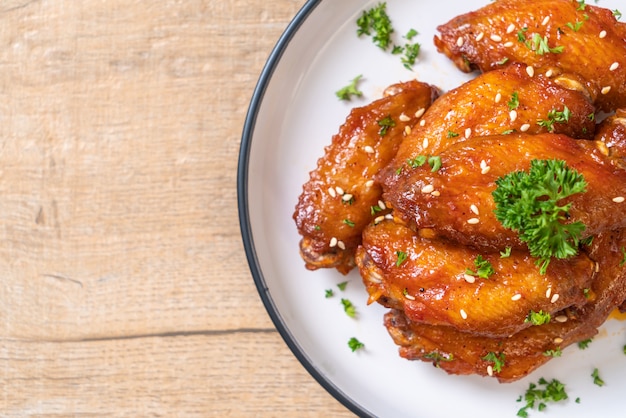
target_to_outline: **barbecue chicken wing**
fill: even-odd
[[[399,352],[402,357],[412,360],[421,360],[433,363],[450,374],[465,374],[492,375],[502,382],[508,382],[520,379],[551,359],[548,352],[561,350],[569,345],[592,337],[597,334],[597,328],[605,321],[616,306],[626,298],[626,269],[622,265],[623,256],[622,249],[626,247],[626,234],[624,230],[603,232],[597,236],[592,245],[586,251],[597,264],[597,272],[587,294],[588,302],[580,308],[569,308],[552,316],[550,322],[542,325],[529,327],[506,338],[487,338],[471,333],[461,332],[451,327],[422,324],[411,321],[402,311],[395,309],[385,315],[385,325],[394,341],[399,347]],[[494,356],[502,361],[501,370],[494,369]]]
[[[515,62],[523,63],[532,67],[534,74],[550,71],[554,75],[564,72],[579,74],[600,110],[608,111],[626,105],[626,24],[616,20],[611,11],[572,0],[536,0],[530,1],[508,0],[498,0],[476,11],[461,15],[438,27],[440,35],[433,38],[437,49],[451,59],[461,71],[469,72],[476,68],[484,72]]]
[[[332,267],[345,274],[354,266],[353,254],[361,239],[362,229],[375,217],[381,215],[380,210],[385,209],[384,204],[379,204],[381,197],[381,187],[374,179],[375,174],[392,159],[407,131],[414,126],[423,112],[438,95],[438,91],[430,85],[415,81],[392,85],[386,91],[384,97],[366,106],[353,109],[345,122],[325,150],[325,155],[318,161],[317,168],[310,173],[310,179],[304,186],[293,216],[302,239],[300,244],[301,254],[308,269]]]
[[[503,134],[507,132],[524,132],[531,134],[554,132],[565,134],[574,138],[593,139],[595,124],[593,116],[595,109],[588,97],[586,89],[573,78],[565,76],[552,79],[540,74],[532,78],[527,74],[523,65],[516,64],[483,74],[440,96],[427,111],[420,122],[403,141],[395,158],[377,177],[386,188],[393,188],[398,177],[404,174],[398,170],[419,155],[437,155],[450,145],[475,137]],[[563,112],[567,106],[569,116],[568,121],[550,123],[549,114],[556,112]]]
[[[587,192],[574,194],[567,200],[573,204],[569,211],[571,222],[580,221],[586,226],[582,237],[588,237],[604,230],[626,227],[625,205],[626,189],[626,171],[621,168],[623,160],[610,157],[606,144],[597,141],[575,140],[563,135],[549,134],[530,135],[515,134],[475,138],[449,147],[440,154],[441,168],[434,173],[429,167],[405,168],[394,188],[385,190],[384,198],[394,207],[394,214],[416,229],[432,228],[437,234],[462,244],[501,250],[506,247],[524,248],[518,237],[518,232],[504,228],[494,215],[495,202],[492,196],[498,178],[516,171],[528,171],[531,160],[562,160],[571,168],[582,174],[587,183]]]
[[[546,274],[540,274],[534,259],[525,251],[512,251],[510,256],[502,258],[500,253],[480,253],[472,248],[434,239],[424,238],[407,227],[391,221],[384,221],[376,225],[369,225],[364,232],[362,245],[357,252],[356,261],[371,301],[377,301],[385,306],[402,310],[412,322],[434,325],[447,325],[459,331],[490,337],[506,337],[532,325],[526,319],[530,312],[543,312],[553,314],[568,307],[581,306],[586,302],[584,290],[590,287],[594,272],[594,263],[584,254],[565,260],[556,260],[550,264]],[[488,261],[494,270],[486,277],[476,277],[476,260]]]
[[[615,114],[605,119],[598,125],[596,133],[595,140],[602,142],[607,146],[609,154],[616,161],[621,161],[621,167],[626,169],[626,109],[617,109]]]

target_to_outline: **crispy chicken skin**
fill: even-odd
[[[317,164],[317,168],[311,172],[309,181],[305,183],[293,216],[302,239],[300,244],[301,254],[308,269],[334,267],[345,275],[354,265],[353,254],[361,239],[362,230],[373,218],[372,207],[377,206],[381,196],[381,187],[373,180],[376,173],[392,159],[405,135],[406,130],[414,126],[423,112],[438,95],[438,90],[432,86],[416,81],[394,84],[386,89],[384,97],[365,106],[353,109]]]
[[[520,379],[551,359],[546,353],[550,350],[564,349],[569,345],[592,337],[597,334],[597,328],[602,324],[617,305],[626,298],[626,269],[621,264],[623,257],[622,248],[626,247],[626,234],[624,230],[603,232],[596,237],[591,247],[585,250],[597,264],[597,273],[588,292],[588,302],[580,308],[571,308],[553,315],[549,323],[527,328],[506,338],[486,338],[470,333],[460,332],[451,327],[420,324],[409,320],[402,311],[394,309],[385,315],[384,323],[393,339],[398,346],[400,355],[406,359],[431,362],[451,374],[468,374],[489,375],[491,371],[500,382],[509,382]],[[484,358],[491,352],[504,359],[504,364],[499,372],[493,370],[494,363]]]
[[[398,169],[419,155],[437,155],[450,145],[475,137],[501,134],[514,131],[532,134],[553,132],[565,134],[574,138],[592,139],[596,125],[592,117],[595,110],[589,99],[585,88],[567,76],[551,79],[542,75],[531,77],[526,73],[525,65],[515,64],[502,69],[498,69],[481,75],[439,97],[427,111],[420,122],[403,141],[395,158],[377,177],[385,188],[393,188],[398,177]],[[571,114],[568,123],[541,124],[537,121],[547,120],[551,110],[563,111],[566,105]]]
[[[494,215],[495,203],[491,194],[496,187],[495,182],[498,178],[515,171],[528,171],[531,159],[553,159],[565,161],[568,166],[584,176],[587,183],[587,192],[571,195],[570,222],[580,221],[587,225],[582,236],[587,237],[604,230],[626,227],[623,197],[626,197],[626,171],[619,167],[623,160],[610,157],[604,143],[595,141],[575,140],[563,135],[551,134],[515,134],[476,138],[451,146],[441,153],[441,169],[433,173],[428,167],[406,168],[394,189],[386,189],[384,196],[393,206],[396,215],[416,229],[431,228],[439,235],[462,244],[501,250],[506,247],[523,248],[517,232],[503,227]]]
[[[388,307],[402,310],[412,322],[434,325],[447,325],[459,331],[490,337],[506,337],[531,326],[531,322],[525,321],[531,311],[538,312],[542,311],[552,314],[572,306],[582,306],[586,301],[583,289],[589,288],[594,274],[594,264],[585,254],[566,260],[553,260],[545,274],[541,274],[533,258],[525,251],[512,251],[509,257],[501,257],[500,253],[480,253],[472,248],[436,239],[424,238],[407,227],[391,221],[384,221],[376,225],[369,225],[364,232],[362,245],[357,252],[356,261],[371,301],[377,301]],[[467,269],[476,270],[474,262],[479,256],[491,263],[495,272],[486,279],[465,274]],[[398,258],[398,254],[406,255],[404,262]]]
[[[607,111],[626,105],[626,24],[617,21],[610,10],[589,5],[582,5],[576,0],[536,0],[530,1],[508,0],[498,0],[476,11],[461,15],[438,27],[440,34],[433,39],[438,50],[450,58],[461,71],[469,72],[477,68],[484,72],[500,68],[503,63],[519,62],[532,66],[535,74],[552,69],[555,75],[561,71],[580,74],[600,109]]]

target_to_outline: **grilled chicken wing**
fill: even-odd
[[[509,382],[522,378],[552,358],[546,354],[551,350],[561,350],[573,343],[593,337],[597,333],[597,329],[607,318],[613,310],[626,296],[626,270],[621,265],[623,258],[622,248],[626,247],[626,234],[624,230],[600,233],[587,251],[589,255],[597,264],[597,272],[588,293],[588,302],[583,307],[567,309],[551,317],[550,323],[528,328],[507,338],[487,338],[456,330],[451,327],[420,324],[409,320],[402,311],[393,309],[385,317],[385,325],[397,346],[401,356],[408,359],[432,362],[450,374],[467,374],[492,375],[502,382]],[[490,352],[503,362],[500,372],[494,369],[494,362]]]
[[[603,142],[607,146],[609,154],[612,157],[617,161],[621,161],[622,163],[621,167],[626,169],[626,109],[617,109],[615,114],[607,118],[598,125],[595,140]]]
[[[586,89],[580,84],[575,82],[575,78],[564,76],[552,79],[540,74],[532,78],[527,74],[523,65],[516,64],[483,74],[452,90],[439,97],[427,111],[420,122],[403,141],[395,158],[377,177],[386,189],[393,188],[400,173],[399,168],[420,155],[437,155],[450,145],[475,137],[503,134],[507,132],[523,132],[534,134],[551,132],[564,134],[572,137],[589,139],[593,138],[595,124],[593,116],[595,110],[588,97]],[[567,122],[550,122],[550,112],[563,112],[567,106],[569,116]]]
[[[438,91],[430,85],[416,81],[392,85],[386,91],[384,97],[366,106],[353,109],[345,122],[325,150],[325,155],[319,159],[316,169],[310,173],[310,179],[304,186],[293,216],[302,239],[300,244],[301,254],[308,269],[332,267],[345,274],[354,266],[354,251],[361,240],[361,230],[374,218],[370,212],[385,208],[378,203],[381,198],[381,187],[373,180],[376,173],[392,159],[408,128],[413,127],[423,112],[438,95]]]
[[[572,0],[536,0],[532,1],[498,0],[476,11],[461,15],[438,27],[440,35],[433,38],[437,49],[451,59],[461,71],[469,72],[476,67],[484,72],[500,68],[504,63],[519,62],[532,66],[532,73],[551,71],[554,75],[563,72],[580,74],[599,109],[607,111],[626,105],[626,24],[617,21],[610,10],[588,5]]]
[[[556,260],[550,266],[545,275],[540,273],[534,259],[525,251],[512,251],[510,256],[502,258],[500,253],[480,253],[470,247],[460,246],[440,240],[421,237],[409,228],[391,221],[384,221],[376,225],[368,226],[364,232],[362,245],[357,252],[356,261],[371,301],[378,301],[385,306],[402,310],[412,322],[434,325],[447,325],[459,331],[491,337],[506,337],[532,325],[526,319],[531,311],[553,314],[568,307],[581,306],[586,302],[583,290],[590,287],[594,272],[594,263],[584,254],[567,260]],[[476,277],[476,259],[490,262],[494,272],[486,277]]]
[[[626,196],[626,171],[619,167],[623,160],[611,158],[604,143],[595,141],[575,140],[563,135],[549,134],[532,135],[522,134],[476,138],[451,146],[441,153],[441,169],[435,172],[423,167],[405,169],[395,188],[386,190],[383,197],[393,205],[396,215],[415,228],[432,228],[440,235],[465,245],[482,246],[497,250],[507,247],[524,247],[518,237],[518,232],[504,228],[494,215],[495,203],[492,194],[496,187],[495,182],[498,178],[515,171],[527,171],[532,159],[549,159],[564,160],[568,166],[583,175],[588,185],[586,192],[571,196],[570,221],[582,221],[586,226],[583,236],[588,237],[603,230],[626,227],[624,200]]]

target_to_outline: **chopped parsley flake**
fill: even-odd
[[[595,368],[592,373],[591,375],[593,378],[593,383],[598,386],[601,387],[605,385],[605,383],[600,377],[598,368]]]
[[[356,308],[352,303],[350,300],[342,298],[341,300],[341,304],[343,305],[345,313],[350,317],[353,318],[357,317],[356,316]]]
[[[524,27],[518,31],[517,34],[517,38],[518,42],[525,42],[526,40],[526,38],[525,33],[526,33],[528,29],[527,27]]]
[[[341,100],[349,101],[353,96],[360,97],[364,94],[356,87],[358,83],[362,77],[362,75],[358,75],[358,76],[351,80],[351,83],[335,92],[336,96]]]
[[[566,26],[573,30],[574,32],[578,32],[584,23],[584,21],[578,21],[573,24],[574,23],[568,22],[567,21]]]
[[[593,339],[589,338],[578,342],[577,344],[578,348],[582,350],[587,349],[592,340]]]
[[[578,5],[577,10],[580,11],[584,11],[586,7],[585,0],[581,0],[577,1]]]
[[[455,132],[448,130],[447,133],[447,138],[454,138],[459,136],[459,134]]]
[[[549,47],[547,37],[545,36],[542,38],[538,33],[533,34],[531,43],[526,45],[538,55],[543,55],[549,53],[553,53],[557,54],[563,52],[564,48],[563,46]]]
[[[524,418],[528,418],[528,409],[537,409],[539,412],[545,410],[548,402],[558,402],[568,399],[568,396],[565,390],[565,385],[556,379],[552,379],[549,383],[545,378],[540,378],[537,384],[531,383],[523,396],[521,396],[516,400],[519,402],[525,401],[526,405],[518,411],[517,416]]]
[[[421,49],[421,44],[416,42],[414,43],[408,42],[410,43],[406,43],[403,49],[404,54],[401,59],[402,64],[406,69],[411,70],[417,59],[420,53]]]
[[[613,10],[613,16],[618,20],[620,20],[622,16],[622,14],[618,9],[614,9],[616,10]]]
[[[396,251],[397,261],[396,259],[395,266],[398,267],[407,259],[407,255],[405,252],[401,251]]]
[[[439,170],[441,167],[441,157],[437,156],[432,156],[428,158],[428,162],[431,167],[431,172],[435,172]]]
[[[544,120],[540,120],[536,123],[540,126],[547,128],[549,132],[554,132],[554,123],[558,123],[563,124],[568,122],[571,116],[571,112],[567,106],[564,106],[563,111],[559,111],[555,109],[550,110],[548,114],[548,119]]]
[[[391,43],[391,35],[394,31],[391,20],[387,14],[386,9],[386,2],[384,2],[366,11],[363,11],[361,16],[357,20],[357,36],[367,35],[368,36],[372,36],[373,43],[383,50],[387,50]]]
[[[441,158],[438,156],[429,156],[419,155],[412,159],[407,159],[407,164],[412,168],[417,168],[423,166],[427,161],[431,168],[431,172],[437,172],[441,167]],[[398,174],[402,170],[398,169]]]
[[[378,125],[382,128],[379,131],[379,135],[383,136],[387,134],[389,128],[392,127],[396,126],[396,122],[392,119],[390,115],[389,115],[384,118],[378,121]]]
[[[619,266],[621,267],[625,265],[626,263],[626,248],[624,247],[622,247],[621,250],[623,257],[621,261],[620,262]]]
[[[346,281],[340,283],[338,283],[337,286],[341,291],[344,291],[346,289],[348,282]]]
[[[362,349],[364,348],[364,344],[354,337],[353,337],[348,341],[348,345],[352,352],[354,352],[357,350]]]
[[[513,92],[510,101],[508,102],[508,106],[510,110],[514,110],[518,108],[519,106],[519,97],[518,92]]]
[[[370,207],[370,212],[373,217],[376,213],[383,211],[382,210],[382,209],[377,205],[375,205]]]
[[[418,155],[418,156],[412,159],[407,159],[407,164],[412,168],[416,168],[420,167],[426,163],[427,159],[427,157],[422,155]]]
[[[510,257],[512,251],[512,247],[506,247],[504,251],[500,252],[500,257],[502,258],[506,258]]]
[[[543,354],[544,356],[551,357],[561,357],[562,353],[562,351],[560,347],[555,348],[557,349],[552,349],[546,350]]]
[[[429,353],[428,353],[423,356],[426,359],[432,360],[436,367],[440,367],[439,363],[443,361],[446,362],[453,361],[455,357],[451,354],[442,354],[438,352],[434,351]]]
[[[330,298],[334,296],[334,291],[331,289],[326,289],[325,292],[325,296],[326,298]]]
[[[501,353],[497,354],[493,352],[489,352],[488,354],[481,358],[484,360],[493,363],[493,371],[497,373],[501,371],[503,366],[505,365],[505,354],[501,352]]]
[[[538,312],[531,310],[527,316],[524,322],[529,322],[536,326],[537,326],[549,323],[551,319],[551,317],[550,313],[544,312],[541,310]]]
[[[466,269],[465,273],[472,276],[477,276],[480,278],[488,279],[487,278],[496,273],[491,263],[480,255],[478,255],[474,261],[474,264],[477,270],[475,272],[469,268]]]
[[[348,219],[344,219],[343,222],[345,224],[349,226],[350,227],[354,227],[355,225],[356,224],[352,221]]]

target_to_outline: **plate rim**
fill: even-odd
[[[258,114],[266,91],[275,71],[279,64],[283,54],[302,25],[323,0],[307,0],[287,26],[273,48],[261,72],[251,98],[244,124],[240,144],[237,174],[237,196],[239,223],[241,236],[249,268],[259,295],[270,318],[283,340],[296,358],[311,376],[332,396],[350,411],[361,417],[375,417],[364,409],[334,384],[320,370],[316,368],[311,359],[305,354],[283,319],[274,303],[258,260],[249,213],[248,188],[249,162],[250,152]]]

